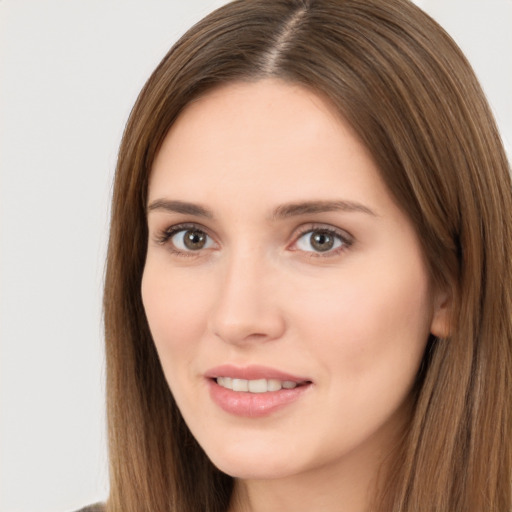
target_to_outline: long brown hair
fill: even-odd
[[[187,104],[222,83],[273,77],[309,88],[330,101],[348,121],[371,152],[391,193],[415,225],[434,282],[450,291],[452,316],[450,337],[429,340],[415,392],[412,418],[372,505],[377,512],[511,512],[512,356],[512,192],[509,167],[494,120],[472,69],[454,42],[433,20],[407,0],[238,0],[215,11],[187,32],[168,53],[143,88],[128,121],[119,154],[114,193],[104,301],[107,356],[107,392],[111,487],[108,512],[174,511],[179,512],[226,512],[233,488],[233,479],[215,469],[193,438],[183,420],[165,381],[146,321],[140,290],[147,240],[145,207],[148,177],[153,161],[165,134]]]

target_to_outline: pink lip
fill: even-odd
[[[311,389],[312,384],[310,380],[279,371],[271,368],[260,366],[251,366],[243,368],[230,365],[224,365],[210,369],[205,375],[208,383],[211,398],[221,409],[230,414],[243,417],[257,418],[270,415],[282,409],[296,401]],[[217,384],[215,378],[220,376],[251,380],[262,379],[275,379],[283,381],[287,380],[300,383],[296,388],[263,393],[237,392],[227,389]]]
[[[205,377],[212,379],[219,377],[229,377],[249,380],[264,379],[275,379],[283,381],[291,381],[299,383],[311,381],[310,379],[290,374],[268,367],[256,365],[252,365],[245,367],[239,367],[227,364],[212,368],[205,373]]]

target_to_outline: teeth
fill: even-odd
[[[232,382],[232,387],[233,391],[242,391],[246,392],[249,391],[249,381],[244,379],[233,379]]]
[[[274,379],[271,379],[267,380],[267,390],[270,391],[277,391],[281,389],[282,388],[282,384],[281,381]]]
[[[264,393],[270,391],[278,391],[281,389],[292,389],[297,387],[297,383],[292,381],[280,381],[276,379],[261,379],[253,380],[239,379],[227,377],[216,377],[217,384],[225,388],[235,391],[257,393]]]
[[[267,380],[265,379],[259,379],[257,380],[249,380],[248,383],[248,390],[253,393],[263,393],[267,392]]]
[[[217,383],[223,387],[230,389],[232,389],[233,388],[232,383],[232,378],[226,377],[221,377],[217,378]]]

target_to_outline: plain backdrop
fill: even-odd
[[[0,216],[1,222],[0,347],[0,512],[65,512],[107,497],[108,485],[104,407],[104,363],[101,312],[101,299],[111,186],[117,151],[126,118],[144,81],[179,35],[213,8],[226,2],[221,0],[0,0]],[[512,0],[421,0],[416,1],[446,27],[471,60],[495,111],[509,155],[512,141]]]

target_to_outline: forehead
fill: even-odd
[[[255,82],[232,83],[212,91],[187,106],[169,131],[154,162],[150,179],[149,200],[168,194],[179,194],[181,199],[202,202],[229,197],[233,194],[249,199],[259,195],[281,201],[284,192],[288,201],[302,200],[317,196],[347,194],[360,195],[351,199],[360,201],[375,191],[382,192],[382,186],[377,169],[370,154],[348,125],[328,102],[306,88],[276,80],[264,80]]]

